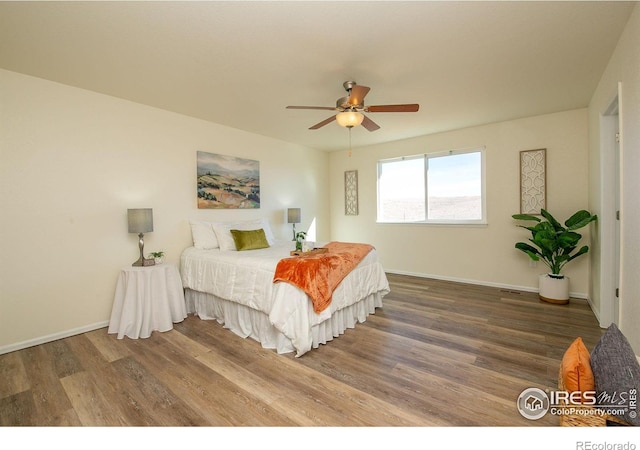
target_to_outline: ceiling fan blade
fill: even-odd
[[[366,116],[365,115],[361,125],[369,131],[374,131],[380,128],[380,126],[378,125]]]
[[[334,115],[323,121],[318,123],[319,124],[314,125],[308,129],[313,130],[318,129],[336,120],[336,116]]]
[[[355,84],[351,89],[348,101],[349,105],[363,105],[364,98],[367,94],[371,88],[364,86]]]
[[[286,109],[295,109],[316,110],[328,110],[333,111],[337,109],[334,107],[311,106],[287,106]]]
[[[420,109],[418,104],[401,104],[399,105],[384,105],[368,106],[365,110],[372,113],[379,112],[416,112]]]

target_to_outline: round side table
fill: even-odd
[[[121,339],[125,336],[133,339],[148,338],[153,331],[165,332],[173,329],[173,324],[183,321],[187,316],[183,287],[179,272],[175,264],[165,264],[146,267],[127,267],[122,269],[118,279],[108,333],[113,334],[117,333],[117,338]]]

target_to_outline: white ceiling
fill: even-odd
[[[636,2],[538,2],[332,1],[310,2],[305,1],[95,2],[0,2],[0,67],[161,108],[305,146],[331,151],[348,147],[348,131],[334,123],[313,131],[307,128],[331,115],[331,111],[287,110],[286,105],[335,106],[335,101],[346,94],[341,84],[351,79],[372,88],[366,99],[366,105],[420,103],[420,112],[368,114],[382,128],[372,133],[361,127],[352,129],[353,147],[383,142],[510,119],[586,107]]]

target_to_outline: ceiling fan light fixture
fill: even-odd
[[[377,105],[365,107],[364,99],[370,89],[368,86],[357,85],[354,81],[349,81],[342,84],[349,96],[338,98],[335,108],[324,106],[287,106],[286,109],[325,110],[339,111],[328,118],[310,127],[309,130],[316,130],[329,124],[336,120],[340,126],[350,129],[362,124],[363,128],[371,132],[381,128],[367,116],[364,116],[361,111],[366,111],[367,113],[388,112],[417,112],[419,108],[419,104],[407,104]]]
[[[336,116],[336,120],[338,124],[344,127],[351,128],[359,125],[363,122],[364,118],[363,114],[357,111],[345,111],[337,114]]]

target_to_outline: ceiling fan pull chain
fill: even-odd
[[[348,128],[349,134],[349,152],[348,154],[350,158],[352,155],[352,148],[351,137],[351,133],[352,127],[350,127]]]

